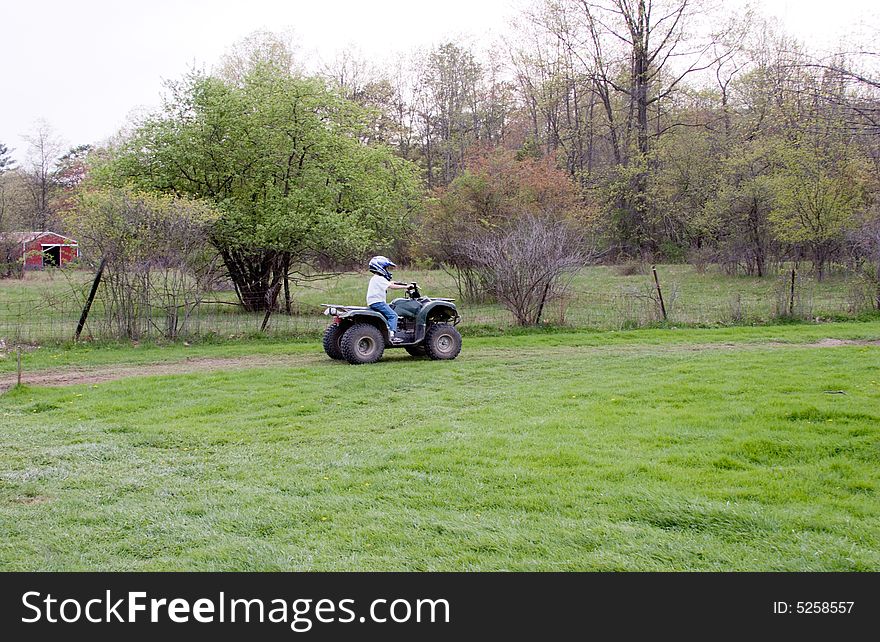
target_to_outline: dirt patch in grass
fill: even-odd
[[[832,347],[848,345],[875,346],[880,346],[880,340],[855,340],[845,339],[825,338],[813,344],[818,347]]]
[[[272,356],[256,355],[251,357],[223,358],[191,358],[185,360],[133,365],[111,365],[81,369],[65,368],[49,371],[24,372],[22,378],[22,383],[31,386],[63,387],[72,385],[93,384],[134,377],[170,375],[267,367],[309,365],[323,360],[317,356],[309,355],[285,356]],[[13,374],[0,377],[0,393],[16,385],[16,376]]]
[[[825,338],[817,341],[807,343],[799,342],[769,341],[757,342],[735,343],[730,342],[724,343],[677,345],[673,348],[684,351],[719,351],[776,348],[822,348],[848,346],[880,346],[880,340],[863,340],[845,339]],[[669,348],[673,346],[663,346]]]
[[[229,358],[194,357],[182,360],[140,364],[113,364],[99,367],[79,368],[61,368],[54,370],[26,371],[21,382],[30,386],[60,387],[73,385],[94,384],[132,377],[157,376],[258,368],[301,366],[333,363],[321,353],[311,354],[289,355],[258,355]],[[732,351],[772,349],[823,348],[858,345],[863,346],[880,346],[880,340],[847,340],[826,338],[812,343],[791,343],[772,341],[745,343],[720,343],[698,344],[611,346],[543,346],[538,348],[508,347],[501,346],[471,350],[463,353],[462,358],[496,358],[501,354],[529,356],[537,351],[547,356],[555,354],[591,353],[614,351],[622,354],[641,353],[708,351]],[[16,385],[16,377],[12,373],[0,376],[0,393]],[[409,358],[399,350],[386,354],[385,359],[397,357]]]
[[[14,503],[26,505],[34,505],[48,503],[50,500],[50,498],[42,495],[36,495],[38,496],[17,497],[12,500]]]
[[[682,346],[683,349],[697,350],[701,351],[708,350],[740,350],[752,348],[778,348],[782,347],[795,348],[820,348],[846,346],[880,346],[880,340],[863,340],[824,338],[815,342],[807,343],[793,343],[778,341],[770,341],[754,343],[729,343],[707,344],[694,344],[687,346]]]

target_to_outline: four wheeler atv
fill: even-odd
[[[333,320],[324,333],[323,346],[327,355],[334,359],[345,360],[352,364],[364,364],[378,361],[386,348],[401,347],[414,357],[427,356],[432,359],[454,359],[460,352],[462,344],[461,336],[454,326],[461,320],[452,299],[422,297],[416,283],[410,283],[406,297],[393,300],[391,306],[399,316],[395,342],[391,342],[388,326],[384,316],[368,307],[357,307],[327,304],[323,304],[325,314],[334,316]]]

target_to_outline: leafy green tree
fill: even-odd
[[[16,185],[14,168],[15,164],[11,157],[9,148],[4,144],[0,142],[0,277],[5,277],[14,273],[20,265],[17,259],[18,243],[10,237],[5,236],[12,226],[10,213],[14,210],[16,202]]]
[[[854,150],[840,144],[818,144],[812,140],[799,144],[786,144],[781,147],[782,168],[774,175],[775,204],[769,216],[774,234],[780,241],[797,244],[805,248],[811,258],[817,279],[822,280],[826,265],[840,246],[847,231],[857,225],[857,215],[864,211],[867,203],[867,184],[868,168],[864,159]]]
[[[646,228],[650,229],[666,259],[681,259],[688,248],[702,247],[713,238],[707,227],[703,214],[706,204],[717,192],[721,160],[718,155],[713,137],[708,130],[702,129],[681,128],[670,132],[658,141],[649,165],[652,175],[646,200]]]
[[[291,76],[285,68],[270,64],[255,64],[234,83],[196,73],[171,86],[163,110],[145,119],[99,173],[107,181],[210,201],[222,212],[209,237],[219,252],[244,308],[257,311],[273,305],[273,294],[291,269],[307,271],[327,260],[348,261],[382,245],[406,224],[407,216],[419,197],[415,168],[383,146],[365,144],[360,137],[368,123],[365,111],[327,88],[321,80]]]
[[[9,148],[4,144],[0,142],[0,234],[9,230],[5,229],[9,222],[9,211],[12,209],[13,201],[12,195],[14,190],[10,175],[15,166],[15,161],[11,158]]]
[[[721,163],[717,192],[706,204],[701,216],[702,226],[705,234],[715,247],[717,259],[732,273],[741,270],[747,274],[761,277],[767,274],[769,264],[776,250],[769,217],[776,203],[776,193],[772,177],[777,168],[778,160],[774,145],[758,140],[743,143],[731,150],[729,156]]]

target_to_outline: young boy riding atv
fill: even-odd
[[[410,285],[392,281],[392,275],[388,268],[398,266],[385,256],[374,256],[369,263],[369,271],[374,274],[369,281],[366,299],[367,306],[383,315],[387,322],[390,333],[390,342],[395,343],[403,343],[403,338],[394,337],[399,316],[387,302],[387,289],[407,289]]]
[[[432,359],[453,359],[460,353],[462,342],[461,336],[454,326],[461,321],[452,299],[423,297],[416,283],[405,284],[394,282],[389,267],[397,266],[383,255],[371,258],[369,269],[372,274],[367,293],[367,307],[358,307],[324,304],[325,313],[335,318],[324,334],[323,345],[328,356],[355,364],[373,363],[381,358],[385,348],[402,347],[413,357],[427,356]],[[396,299],[388,306],[386,299],[387,289],[406,289],[406,297]]]

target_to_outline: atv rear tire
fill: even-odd
[[[414,357],[424,357],[427,353],[425,348],[423,344],[417,345],[404,347],[409,354]]]
[[[352,326],[345,331],[340,342],[341,351],[344,359],[354,365],[373,363],[379,360],[384,352],[385,340],[380,330],[369,323],[360,323]]]
[[[452,325],[446,324],[434,324],[429,327],[426,333],[425,339],[423,343],[427,356],[434,360],[448,360],[456,358],[461,351],[462,343],[462,338],[459,332]]]
[[[339,324],[333,323],[327,327],[323,335],[323,347],[326,354],[332,359],[339,360],[343,360],[344,356],[341,349],[341,339],[344,332]]]

